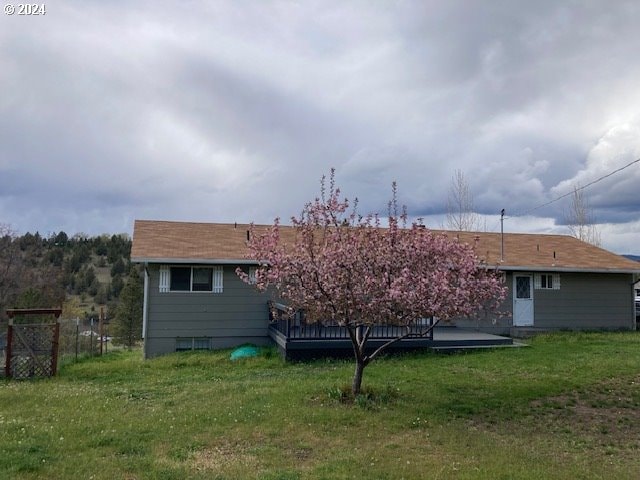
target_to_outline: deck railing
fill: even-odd
[[[299,311],[291,315],[285,305],[270,302],[269,311],[270,327],[283,335],[289,340],[329,340],[334,339],[338,340],[350,338],[346,327],[324,323],[306,323],[303,312]],[[424,336],[423,332],[433,326],[433,318],[423,318],[408,326],[388,325],[377,325],[373,327],[369,338],[381,340],[396,338],[409,333],[408,338],[422,338],[428,340],[433,340],[433,331],[432,327]]]

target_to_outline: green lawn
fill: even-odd
[[[345,404],[339,400],[342,387],[349,382],[353,367],[350,362],[284,363],[274,354],[232,363],[228,352],[177,354],[144,362],[139,351],[118,353],[63,366],[57,378],[30,382],[0,381],[0,479],[91,479],[318,479],[349,478],[394,479],[564,479],[595,478],[636,479],[640,477],[640,333],[584,334],[564,333],[534,338],[529,347],[448,355],[420,354],[382,359],[365,369],[364,384],[376,397]]]

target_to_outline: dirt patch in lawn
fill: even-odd
[[[553,442],[558,451],[578,453],[588,451],[592,459],[616,457],[620,460],[636,458],[640,450],[640,375],[632,377],[606,379],[597,384],[556,396],[543,398],[533,401],[518,414],[501,417],[494,414],[475,416],[469,423],[469,427],[474,430],[483,430],[508,439],[518,438],[521,442],[544,445],[548,440]]]
[[[225,470],[231,468],[249,468],[257,466],[258,462],[256,456],[250,452],[248,446],[240,443],[225,443],[202,449],[194,452],[189,460],[190,466],[198,471],[214,471]]]
[[[606,450],[640,450],[640,375],[632,378],[607,379],[599,384],[581,390],[530,402],[532,426],[537,431],[551,431],[567,435],[576,440],[583,447],[592,447]]]

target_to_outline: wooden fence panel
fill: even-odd
[[[52,376],[56,374],[59,327],[59,323],[53,324],[13,324],[8,325],[5,374],[9,378],[21,379]]]

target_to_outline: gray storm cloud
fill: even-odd
[[[41,18],[0,17],[0,220],[20,230],[105,232],[131,231],[133,218],[268,222],[276,216],[287,218],[318,193],[319,178],[335,166],[344,193],[360,197],[363,208],[384,210],[392,180],[399,182],[400,196],[414,216],[425,216],[436,227],[445,213],[447,188],[455,170],[462,170],[468,179],[479,211],[492,229],[501,207],[515,214],[527,211],[640,157],[638,65],[640,5],[636,2],[402,2],[398,4],[362,2],[217,2],[205,5],[170,1],[136,3],[59,1]],[[640,166],[636,165],[586,190],[603,230],[604,245],[625,252],[637,251]],[[512,220],[510,229],[564,232],[563,201]]]

